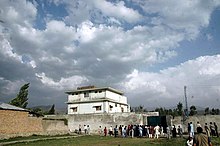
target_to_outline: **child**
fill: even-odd
[[[193,138],[190,136],[187,141],[187,146],[193,146]]]

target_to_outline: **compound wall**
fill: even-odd
[[[77,131],[79,129],[79,125],[81,125],[83,131],[84,124],[85,125],[89,125],[92,134],[93,133],[98,133],[99,126],[101,126],[104,130],[104,126],[105,127],[109,128],[110,126],[114,127],[117,125],[124,125],[139,124],[137,125],[147,124],[145,119],[146,119],[147,116],[158,116],[158,112],[154,112],[141,114],[132,113],[128,112],[130,113],[123,113],[105,114],[84,114],[72,115],[68,115],[68,126],[71,132]]]
[[[44,119],[41,117],[33,117],[26,111],[6,110],[0,110],[0,139],[13,137],[22,136],[27,136],[35,134],[40,135],[46,135],[65,134],[69,132],[69,130],[67,124],[68,123],[64,121],[66,120],[62,120],[56,119],[58,120],[51,119],[53,120],[48,119]]]
[[[183,121],[182,117],[179,116],[172,119],[172,125],[176,125],[176,127],[179,125],[181,125],[185,133],[186,131],[187,133],[187,124],[191,122],[193,123],[194,127],[195,128],[197,124],[197,122],[199,122],[203,128],[204,130],[204,126],[206,122],[208,125],[208,127],[211,121],[212,123],[215,122],[218,126],[219,127],[218,130],[219,132],[220,128],[220,115],[202,115],[200,116],[189,116],[183,123]],[[194,129],[195,131],[197,130],[195,129]]]

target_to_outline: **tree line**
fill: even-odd
[[[176,106],[176,108],[170,109],[172,108],[168,109],[167,109],[163,107],[163,108],[161,107],[155,108],[156,109],[152,111],[159,112],[159,115],[162,116],[170,115],[175,116],[187,116],[186,111],[183,107],[183,105],[180,101]],[[204,111],[202,111],[204,115],[218,115],[220,114],[220,110],[217,108],[218,109],[213,108],[211,109],[208,107],[206,107]],[[131,112],[148,112],[147,108],[143,108],[145,107],[142,105],[138,105],[140,106],[134,107],[131,108]],[[199,114],[195,105],[191,105],[188,112],[188,116],[198,115]]]

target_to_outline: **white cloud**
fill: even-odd
[[[212,12],[216,7],[220,5],[219,1],[207,1],[205,2],[201,0],[181,0],[177,1],[175,0],[163,1],[159,1],[149,0],[151,1],[140,2],[143,9],[146,13],[159,14],[152,19],[154,24],[164,24],[170,26],[171,28],[184,31],[186,34],[186,38],[190,39],[194,39],[199,34],[201,27],[207,27],[209,24],[210,17]]]
[[[220,58],[220,54],[215,56],[208,56],[200,57],[194,60],[191,60],[181,64],[181,65],[163,70],[159,73],[145,72],[139,72],[138,70],[134,70],[131,74],[129,74],[121,84],[127,94],[132,96],[130,100],[135,103],[136,99],[136,96],[141,96],[139,104],[146,102],[147,103],[153,100],[170,101],[174,101],[178,102],[179,101],[183,102],[183,98],[184,96],[183,91],[183,87],[186,85],[189,89],[188,95],[191,96],[198,97],[194,99],[189,99],[191,103],[189,104],[191,105],[193,104],[197,106],[211,106],[213,102],[214,104],[216,99],[220,94],[219,90],[220,88],[220,66],[219,62]],[[212,105],[218,106],[217,103]],[[209,102],[203,102],[207,100]]]
[[[1,48],[0,46],[0,52],[6,56],[11,57],[18,61],[22,62],[22,56],[19,55],[13,52],[13,50],[10,44],[7,40],[7,39],[4,38],[4,36],[0,35],[0,41],[1,39],[0,44]]]
[[[94,3],[95,7],[100,9],[102,13],[103,13],[107,16],[118,18],[120,20],[124,20],[130,23],[136,22],[141,20],[140,19],[143,17],[138,13],[138,11],[132,9],[125,6],[125,3],[122,1],[119,2],[114,4],[110,2],[104,1],[94,1]]]
[[[67,78],[63,78],[63,76],[59,81],[55,81],[51,78],[46,76],[45,73],[37,73],[35,74],[42,83],[47,86],[52,88],[56,88],[57,90],[61,90],[65,89],[64,90],[69,88],[78,86],[83,83],[87,82],[89,80],[85,77],[76,75],[77,76],[72,76]]]
[[[79,39],[82,43],[86,43],[90,41],[96,37],[95,35],[96,27],[94,27],[92,22],[86,21],[87,22],[83,22],[80,26],[77,31],[79,35],[78,37]]]
[[[37,11],[36,7],[30,2],[25,0],[13,1],[1,0],[0,3],[0,20],[1,20],[10,25],[24,25],[28,27],[31,27],[36,17]]]
[[[0,79],[1,84],[4,84],[4,86],[0,88],[1,93],[6,94],[4,95],[9,95],[14,94],[19,91],[20,86],[21,86],[24,81],[22,80],[11,81],[3,78],[1,76]]]

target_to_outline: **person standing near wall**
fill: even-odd
[[[124,128],[123,126],[122,132],[122,136],[123,138],[127,137],[126,131],[127,133],[126,129],[126,125]]]
[[[177,138],[176,137],[177,134],[175,125],[173,125],[172,134],[173,138]]]
[[[84,130],[85,136],[87,133],[87,127],[88,126],[84,125]]]
[[[191,126],[190,128],[190,124],[189,122],[187,127],[188,133],[189,137],[190,136]]]
[[[149,128],[149,138],[153,138],[153,133],[154,129],[151,125]]]
[[[210,133],[212,137],[215,136],[215,130],[214,126],[212,122],[210,122]]]
[[[112,136],[113,134],[113,130],[112,126],[110,126],[109,131],[109,135]]]
[[[167,133],[167,139],[170,139],[171,135],[170,137],[171,134],[169,133],[171,133],[170,128],[168,125],[166,129]]]
[[[219,136],[218,131],[218,127],[214,121],[214,123],[215,133],[218,138]]]
[[[155,134],[154,138],[158,138],[157,139],[159,138],[160,131],[159,133],[160,127],[158,125],[154,127]]]
[[[204,130],[205,128],[205,132],[209,139],[210,140],[211,140],[210,133],[210,131],[207,123],[205,123]]]
[[[104,136],[108,135],[107,134],[107,128],[105,126],[104,131]]]
[[[118,133],[118,131],[117,124],[114,129],[114,136],[117,137]]]
[[[200,123],[199,124],[199,120],[197,123],[197,127],[202,127]]]
[[[190,136],[193,137],[194,137],[194,127],[192,122],[190,122]]]
[[[180,137],[182,137],[183,133],[182,126],[181,128],[179,124],[177,131],[178,131],[179,138]]]
[[[82,128],[81,129],[81,124],[79,124],[79,129],[78,134],[81,134]]]
[[[131,129],[131,138],[135,137],[134,136],[134,126],[132,124]]]
[[[91,126],[87,125],[87,134],[90,135],[90,127]]]
[[[103,127],[99,126],[98,132],[101,137],[102,134],[102,128]]]

